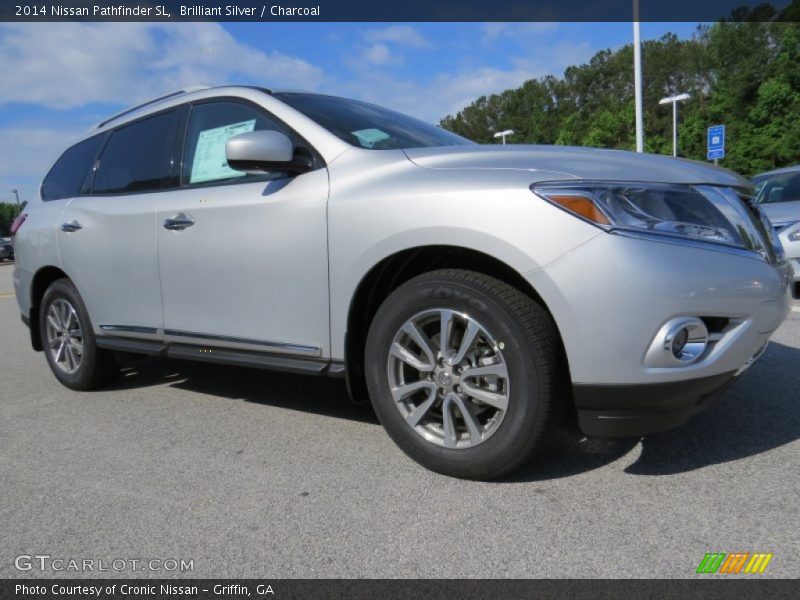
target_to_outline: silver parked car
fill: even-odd
[[[409,456],[433,470],[459,477],[492,479],[525,463],[563,414],[575,412],[585,434],[608,436],[645,435],[683,423],[757,358],[790,309],[789,266],[752,196],[752,186],[736,174],[695,162],[618,151],[538,146],[481,146],[436,127],[370,104],[325,95],[236,87],[174,93],[105,120],[64,152],[49,172],[17,233],[16,295],[34,347],[42,351],[59,382],[80,391],[100,386],[118,371],[114,353],[120,351],[343,377],[355,399],[369,397],[387,432]]]
[[[776,170],[758,175],[752,179],[756,187],[757,199],[759,205],[771,222],[783,246],[785,253],[793,268],[793,276],[796,295],[800,295],[800,165]]]

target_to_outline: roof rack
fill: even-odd
[[[93,129],[99,129],[112,122],[124,116],[140,109],[165,100],[182,95],[201,90],[209,89],[209,86],[197,85],[178,90],[129,108],[106,119],[97,124]]]

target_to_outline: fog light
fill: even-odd
[[[678,364],[691,364],[700,358],[706,350],[708,343],[708,331],[702,320],[691,318],[673,320],[666,328],[663,347],[672,361]]]
[[[684,349],[689,339],[689,332],[687,327],[683,327],[675,337],[672,342],[671,348],[673,355],[677,358],[681,358]]]

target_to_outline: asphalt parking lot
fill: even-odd
[[[692,577],[705,552],[772,552],[774,557],[763,577],[796,577],[800,566],[800,303],[779,331],[762,359],[712,407],[681,429],[640,440],[585,441],[565,431],[545,453],[513,479],[494,483],[465,482],[433,474],[407,459],[385,435],[370,410],[349,404],[342,381],[149,359],[131,364],[115,384],[97,393],[74,393],[58,385],[41,354],[32,351],[11,290],[12,265],[2,264],[0,274],[0,577],[92,575],[88,573],[16,571],[13,558],[26,553],[78,559],[178,558],[193,559],[192,577]],[[120,576],[149,575],[125,570]]]

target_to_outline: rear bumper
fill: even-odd
[[[574,385],[573,390],[580,428],[588,435],[599,437],[618,437],[643,436],[671,429],[681,425],[694,415],[708,406],[716,395],[736,380],[736,371],[697,379],[664,383],[628,385]]]

